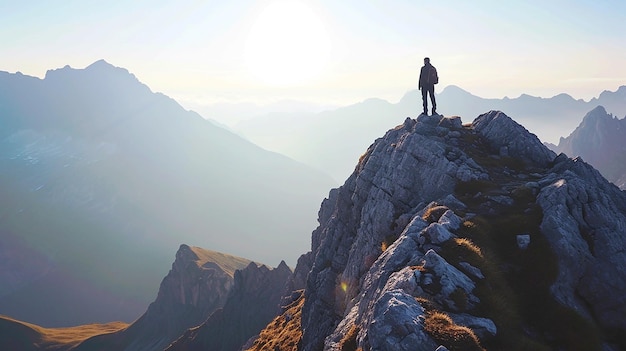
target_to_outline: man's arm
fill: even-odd
[[[420,73],[418,81],[418,90],[421,90],[422,86],[421,83],[422,81],[423,67],[420,71]]]

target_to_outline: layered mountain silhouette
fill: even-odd
[[[199,342],[194,335],[208,329],[207,335],[211,336],[208,342],[211,350],[235,350],[251,337],[258,333],[279,311],[279,305],[286,281],[292,272],[284,262],[274,269],[240,258],[199,248],[182,245],[178,251],[172,269],[162,282],[157,299],[150,306],[144,315],[126,329],[116,332],[93,337],[76,346],[73,350],[78,351],[113,350],[140,350],[189,349],[183,345]],[[169,346],[176,341],[177,347]]]
[[[607,113],[604,107],[600,106],[587,113],[581,123],[568,137],[560,139],[558,145],[548,145],[556,152],[562,152],[572,157],[580,156],[584,160],[592,165],[597,169],[610,181],[622,189],[626,189],[626,118],[619,119]]]
[[[285,292],[285,285],[292,271],[283,263],[271,271],[265,266],[250,265],[245,269],[236,272],[234,287],[223,308],[215,312],[203,323],[199,326],[189,330],[165,350],[172,351],[199,350],[232,351],[240,350],[247,341],[258,334],[280,311],[282,297]]]
[[[186,331],[166,348],[170,350],[420,350],[623,350],[626,346],[626,193],[605,179],[598,171],[581,159],[553,153],[538,138],[501,111],[491,111],[464,125],[459,117],[424,116],[408,119],[376,140],[359,160],[354,172],[341,187],[332,190],[319,209],[319,225],[311,237],[311,250],[301,256],[292,274],[283,263],[273,270],[253,263],[234,272],[234,284],[223,307],[212,313],[206,321]],[[72,346],[58,345],[58,350],[99,348],[99,342],[117,338],[152,316],[152,327],[162,331],[155,337],[132,336],[144,341],[155,341],[144,349],[161,350],[170,318],[180,327],[180,311],[191,311],[180,307],[181,300],[191,304],[208,301],[210,294],[193,294],[195,287],[206,283],[206,275],[182,273],[203,271],[215,266],[201,257],[220,257],[183,245],[168,277],[164,278],[158,298],[142,318],[126,329],[92,337]],[[280,305],[283,310],[256,335],[260,319],[270,319]],[[27,331],[36,340],[42,329],[31,325]],[[104,344],[107,350],[129,350],[133,347]],[[10,319],[9,328],[26,325]]]
[[[247,340],[255,335],[279,313],[285,285],[292,272],[284,262],[274,269],[250,261],[246,259],[182,244],[176,254],[176,258],[169,273],[161,283],[157,298],[140,318],[129,325],[120,322],[104,324],[87,325],[67,328],[46,328],[5,317],[0,317],[0,350],[65,350],[80,351],[113,350],[175,350],[196,349],[205,344],[213,350],[238,350]]]
[[[152,91],[126,70],[99,60],[85,69],[64,68],[48,71],[44,79],[0,72],[0,219],[0,313],[49,327],[118,320],[130,322],[139,317],[154,296],[160,280],[167,271],[172,248],[184,242],[246,257],[256,261],[278,264],[283,259],[294,264],[299,253],[307,249],[308,234],[315,228],[315,215],[320,202],[334,184],[330,177],[281,155],[265,150],[183,108],[170,98]]]
[[[418,90],[407,92],[403,98],[395,104],[379,99],[369,99],[354,105],[317,113],[273,113],[261,118],[240,122],[235,129],[255,143],[271,150],[284,154],[329,173],[339,181],[348,177],[360,155],[370,142],[384,133],[390,125],[398,123],[398,116],[417,116],[421,111],[421,95]],[[560,94],[550,98],[536,97],[524,94],[517,98],[487,99],[476,96],[456,86],[448,86],[437,95],[438,109],[443,115],[451,115],[476,116],[492,109],[504,111],[515,120],[540,137],[541,141],[557,143],[559,138],[572,132],[586,113],[601,104],[610,112],[619,116],[626,116],[626,86],[622,86],[616,92],[606,91],[589,101],[577,100],[566,94]]]

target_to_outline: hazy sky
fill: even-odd
[[[626,0],[560,1],[491,1],[413,0],[361,1],[352,0],[296,1],[275,0],[247,1],[79,0],[0,0],[0,70],[44,77],[46,70],[66,66],[83,68],[100,59],[127,69],[155,91],[162,92],[182,102],[265,102],[283,99],[296,99],[328,104],[350,104],[373,96],[397,102],[407,90],[415,89],[423,57],[429,56],[441,75],[438,91],[448,85],[457,85],[481,97],[518,97],[522,92],[547,98],[562,92],[587,100],[605,90],[615,90],[626,81]]]

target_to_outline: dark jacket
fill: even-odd
[[[427,86],[433,85],[438,83],[438,77],[436,68],[429,63],[421,68],[419,80],[419,84],[418,88],[422,89],[420,88]]]

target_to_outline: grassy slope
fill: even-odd
[[[46,350],[55,351],[70,350],[82,341],[92,336],[100,334],[111,333],[127,327],[126,323],[118,322],[114,322],[103,324],[93,324],[64,328],[45,328],[32,324],[15,320],[4,316],[0,316],[0,350],[20,350],[24,351],[37,350]]]
[[[232,277],[235,271],[242,269],[249,265],[252,261],[247,259],[202,248],[193,246],[190,246],[191,250],[200,258],[196,262],[199,267],[204,266],[208,261],[216,264],[226,273]]]

